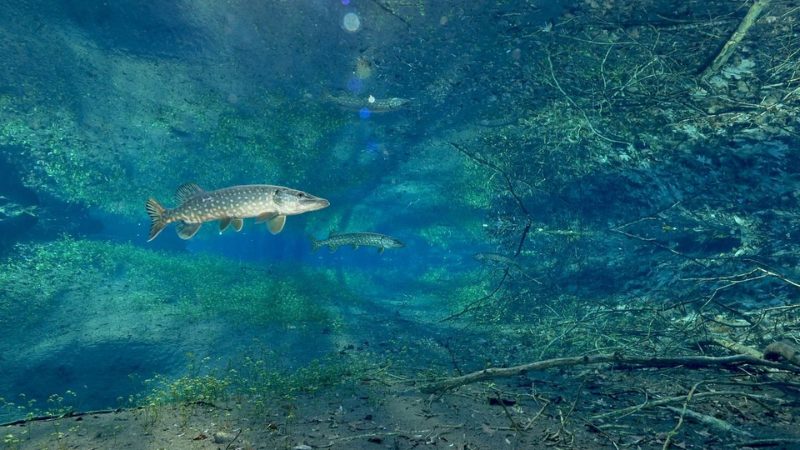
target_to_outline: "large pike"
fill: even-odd
[[[237,232],[242,229],[244,218],[257,217],[257,223],[266,222],[271,233],[276,234],[282,231],[287,216],[318,210],[330,206],[328,201],[301,191],[284,187],[271,185],[240,185],[207,192],[192,182],[179,186],[176,195],[179,205],[172,209],[167,209],[160,205],[155,199],[151,198],[146,203],[147,212],[152,221],[148,241],[152,241],[169,223],[178,222],[177,231],[180,238],[189,239],[193,237],[204,222],[219,220],[220,232],[232,225]]]
[[[328,239],[317,240],[312,237],[312,249],[315,251],[322,247],[327,245],[332,253],[340,246],[351,246],[355,249],[361,246],[369,246],[378,248],[379,253],[383,253],[386,248],[400,248],[406,245],[398,239],[383,234],[367,232],[357,232],[355,233],[330,233]]]

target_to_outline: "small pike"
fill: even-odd
[[[340,96],[329,95],[325,98],[330,102],[347,109],[357,111],[366,109],[374,113],[379,113],[395,111],[406,107],[410,102],[410,100],[396,97],[385,99],[379,99],[372,96],[366,97]]]
[[[243,228],[243,218],[257,217],[257,223],[266,222],[271,233],[276,234],[281,232],[285,224],[286,216],[319,210],[330,205],[327,200],[294,189],[271,185],[240,185],[212,191],[205,191],[193,182],[179,186],[176,196],[180,206],[167,210],[151,197],[147,202],[146,208],[152,222],[148,242],[153,240],[169,223],[178,222],[177,232],[180,238],[189,239],[193,237],[204,222],[219,220],[220,231],[224,231],[231,224],[237,232]]]
[[[406,245],[396,238],[376,233],[364,232],[357,232],[355,233],[331,233],[327,239],[321,240],[317,240],[312,237],[312,249],[315,251],[324,246],[328,246],[331,252],[335,252],[338,247],[349,245],[356,249],[361,246],[366,246],[377,247],[380,254],[387,248],[400,248]]]

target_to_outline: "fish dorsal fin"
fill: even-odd
[[[183,203],[189,199],[197,195],[206,192],[195,183],[185,183],[180,185],[176,191],[176,198],[179,203]]]
[[[232,225],[236,232],[240,232],[242,230],[243,226],[243,219],[239,218],[233,218],[231,222]]]
[[[231,223],[232,219],[230,218],[224,218],[220,219],[219,224],[220,233],[227,229],[228,227]]]
[[[281,232],[284,227],[286,219],[286,215],[278,215],[268,221],[268,225],[269,231],[273,234],[277,234]]]
[[[329,232],[328,237],[329,239],[339,234],[341,234],[337,232],[332,230],[330,231]]]

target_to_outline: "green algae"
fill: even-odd
[[[86,293],[90,295],[103,295],[97,288],[113,283],[124,285],[122,295],[131,309],[170,310],[188,321],[211,317],[248,324],[285,324],[327,322],[334,320],[324,301],[347,295],[326,282],[327,277],[292,271],[287,268],[270,274],[258,267],[245,264],[233,264],[224,258],[205,255],[187,256],[143,249],[132,245],[63,237],[57,241],[17,245],[12,255],[0,264],[0,284],[3,294],[0,298],[0,325],[20,328],[41,321],[54,309],[58,308],[61,296],[71,293]]]
[[[103,118],[110,123],[97,123],[97,117],[82,117],[68,105],[36,107],[36,98],[4,96],[0,100],[0,144],[14,156],[15,164],[24,169],[25,185],[70,203],[77,203],[127,217],[141,216],[143,200],[150,196],[169,199],[177,186],[187,181],[195,181],[210,189],[238,183],[307,184],[312,180],[318,189],[335,187],[332,182],[316,178],[312,170],[320,162],[333,157],[323,150],[329,135],[341,125],[344,116],[331,114],[329,110],[317,104],[264,94],[252,100],[248,111],[242,111],[219,96],[208,94],[192,100],[191,107],[154,104],[147,102],[125,106],[134,109],[124,123],[113,117]]]
[[[185,405],[194,403],[245,402],[258,409],[268,410],[276,401],[292,401],[295,396],[359,382],[365,376],[382,370],[377,357],[370,353],[331,354],[311,361],[302,367],[292,370],[280,367],[279,354],[263,348],[249,352],[254,356],[245,356],[234,361],[229,359],[223,367],[208,358],[190,361],[186,375],[176,377],[157,375],[144,381],[149,390],[127,398],[129,405],[153,409],[166,405]]]

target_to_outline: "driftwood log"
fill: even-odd
[[[427,384],[420,388],[421,392],[431,394],[444,392],[465,385],[491,379],[517,376],[532,371],[536,371],[560,367],[579,366],[603,364],[613,364],[615,369],[628,368],[667,368],[682,367],[694,369],[698,368],[721,367],[736,367],[746,365],[767,367],[800,373],[800,367],[793,366],[748,355],[740,355],[720,357],[692,356],[653,358],[641,357],[628,357],[618,354],[602,354],[589,356],[559,358],[546,360],[505,368],[488,368],[460,376],[448,378]]]

